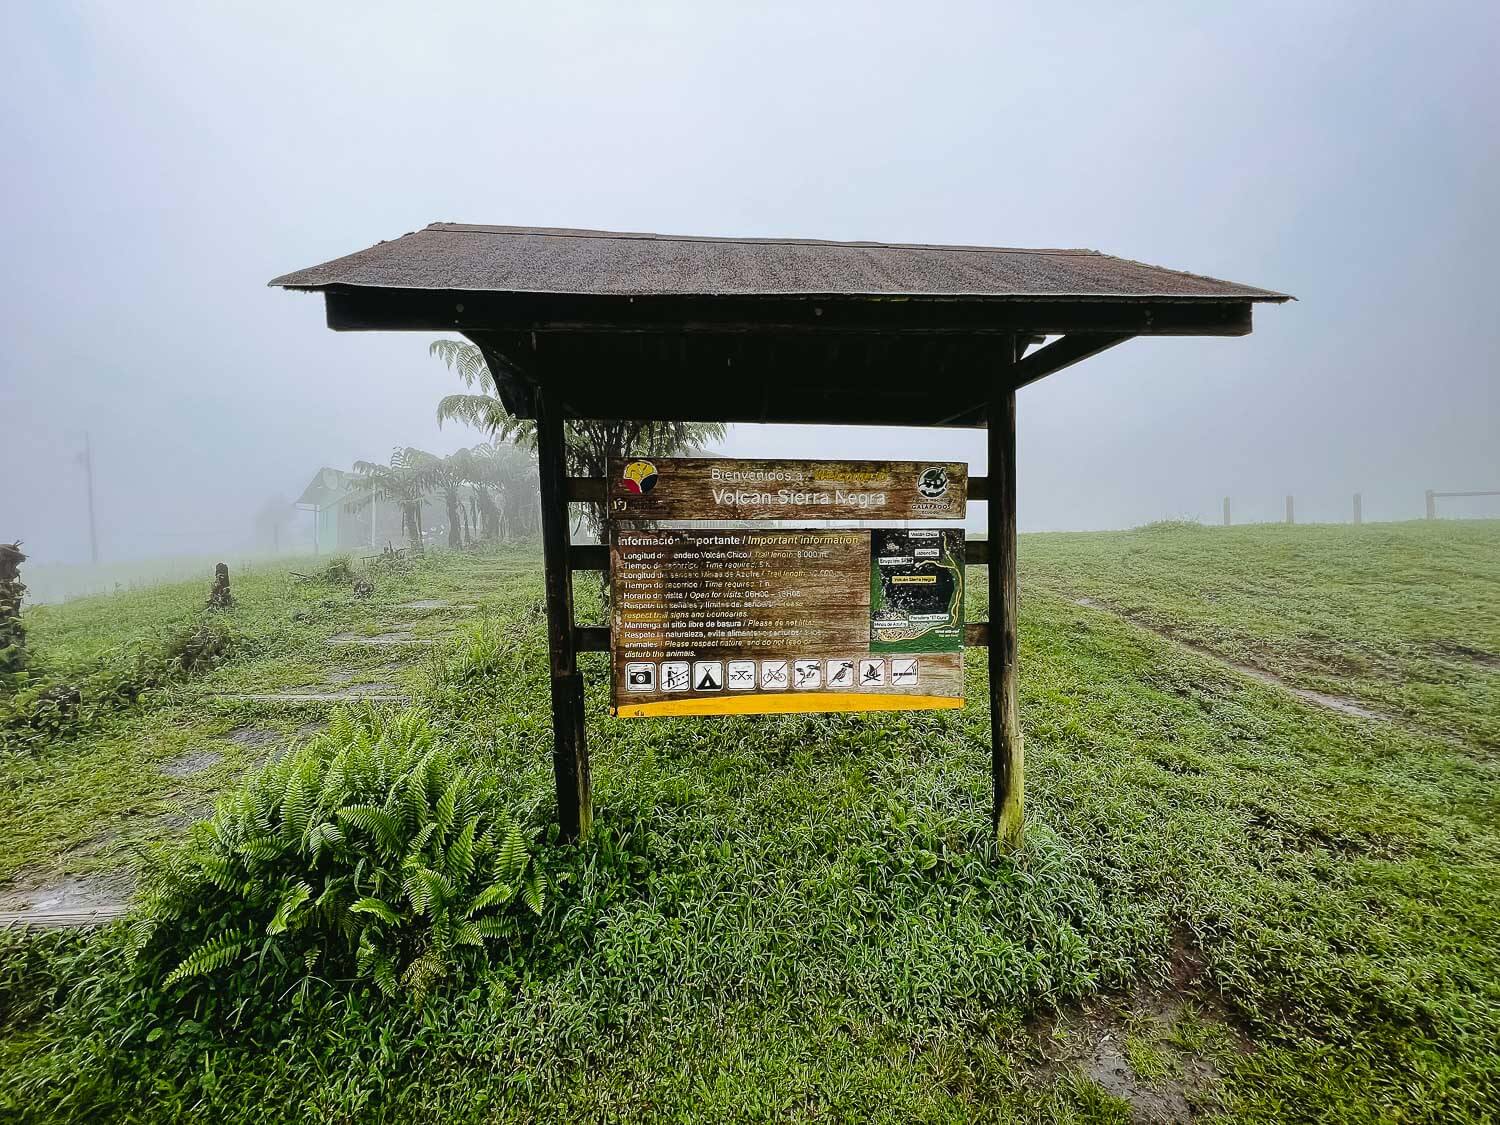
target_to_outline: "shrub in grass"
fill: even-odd
[[[517,656],[517,651],[524,639],[524,631],[495,619],[487,619],[466,625],[444,650],[435,650],[432,666],[432,677],[435,685],[461,684],[477,678],[492,677]]]
[[[161,666],[153,678],[159,680],[202,675],[221,665],[233,656],[240,647],[240,639],[221,618],[205,616],[196,621],[166,634],[161,641],[158,657]]]
[[[428,658],[426,697],[431,705],[448,715],[461,716],[495,703],[512,709],[515,700],[534,691],[546,692],[545,638],[539,615],[529,611],[505,618],[488,618],[468,624],[443,645],[435,646]]]
[[[40,749],[58,739],[78,734],[103,718],[137,703],[148,691],[204,676],[243,650],[243,639],[222,619],[203,615],[175,628],[164,630],[127,646],[93,668],[81,673],[63,674],[43,667],[17,676],[10,692],[0,695],[0,749]]]
[[[1193,518],[1182,517],[1152,521],[1131,529],[1136,533],[1159,534],[1170,534],[1182,532],[1200,531],[1206,529],[1200,520]]]
[[[21,679],[28,662],[25,625],[21,615],[22,601],[27,588],[20,578],[20,564],[27,559],[18,542],[7,544],[0,543],[0,691],[4,691]]]
[[[505,808],[493,779],[454,760],[440,745],[427,713],[419,708],[392,713],[369,710],[335,712],[327,731],[256,773],[238,795],[222,803],[211,821],[195,829],[191,845],[147,897],[134,932],[145,973],[171,990],[207,990],[228,998],[259,990],[291,988],[304,1001],[319,982],[368,980],[386,996],[409,995],[418,1005],[443,979],[463,975],[482,961],[486,942],[517,942],[527,934],[528,917],[542,912],[545,878],[533,861],[526,833]]]
[[[344,586],[352,584],[355,578],[351,560],[346,556],[337,556],[324,566],[318,575],[319,580],[327,585]]]

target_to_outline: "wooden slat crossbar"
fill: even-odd
[[[569,568],[574,571],[596,571],[609,573],[609,553],[606,546],[595,544],[572,544],[568,550]],[[988,540],[967,539],[965,543],[965,560],[968,565],[975,566],[988,565],[990,553]]]
[[[606,483],[603,477],[568,477],[566,483],[569,501],[574,503],[593,502],[604,502],[607,498]],[[968,479],[968,499],[972,501],[989,501],[989,479],[985,476],[970,475]]]
[[[609,625],[573,625],[573,648],[580,652],[609,652]],[[983,648],[990,643],[990,621],[971,621],[963,627],[963,642],[971,648]]]
[[[573,634],[575,650],[579,652],[608,652],[610,647],[610,627],[601,625],[574,626]],[[988,622],[972,622],[965,625],[965,644],[970,647],[986,647],[989,643],[990,627]]]

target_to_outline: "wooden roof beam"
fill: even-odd
[[[1058,371],[1089,358],[1130,339],[1133,334],[1076,334],[1066,335],[1017,361],[1012,368],[1011,377],[1012,390],[1017,390]]]
[[[869,336],[933,333],[977,336],[1091,333],[1135,335],[1240,336],[1252,331],[1252,303],[1248,300],[1133,297],[1116,299],[970,298],[893,300],[876,298],[629,297],[368,288],[327,289],[324,293],[329,328],[341,331],[390,330],[558,334],[786,335],[850,333]]]
[[[1012,392],[1133,338],[1133,334],[1115,333],[1076,333],[1064,336],[1011,364],[1006,377]],[[986,404],[978,403],[957,414],[943,418],[934,424],[942,426],[979,426],[985,424]]]

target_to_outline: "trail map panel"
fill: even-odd
[[[950,462],[830,461],[807,460],[742,460],[707,458],[651,458],[609,463],[609,517],[620,520],[712,520],[813,519],[875,520],[962,519],[966,512],[967,464]]]
[[[848,529],[615,530],[611,535],[612,617],[612,713],[622,717],[958,708],[963,705],[964,532],[958,529]]]

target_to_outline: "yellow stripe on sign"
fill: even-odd
[[[705,698],[687,698],[618,705],[611,710],[616,717],[653,717],[725,715],[960,709],[965,705],[962,697],[945,696],[861,693],[808,692],[800,693],[753,695],[733,695]]]

